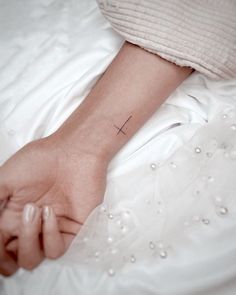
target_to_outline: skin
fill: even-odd
[[[63,254],[90,214],[103,200],[106,184],[107,167],[114,156],[144,124],[165,100],[191,73],[192,69],[177,66],[132,44],[126,42],[115,59],[84,101],[55,133],[48,137],[28,144],[9,159],[0,169],[0,200],[6,202],[0,218],[0,273],[4,275],[11,275],[20,267],[30,270],[36,267],[45,257],[55,259]]]

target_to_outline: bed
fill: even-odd
[[[235,134],[236,80],[213,81],[195,72],[173,93],[163,105],[123,148],[110,163],[107,178],[107,188],[103,204],[94,210],[66,254],[57,261],[45,261],[31,273],[20,269],[12,278],[0,278],[0,291],[1,295],[40,294],[48,295],[73,294],[151,294],[208,295],[235,294],[236,290],[236,202],[233,195],[236,189],[234,182],[236,161],[222,161],[222,152],[226,157],[228,146],[235,147]],[[7,1],[0,0],[1,41],[0,56],[0,165],[28,142],[48,135],[56,130],[83,100],[118,52],[124,41],[111,27],[101,14],[94,0],[37,0]],[[206,162],[205,158],[196,158],[206,150],[209,160],[214,153],[214,161]],[[199,197],[202,183],[207,181],[208,192]],[[215,152],[219,141],[229,144],[220,146],[220,153]],[[228,181],[217,182],[213,180],[217,177]],[[234,155],[232,149],[227,154],[233,159]],[[217,196],[221,192],[225,192],[224,196]],[[222,128],[222,120],[226,122]]]

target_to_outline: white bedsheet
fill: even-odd
[[[28,142],[47,135],[58,128],[61,124],[81,102],[117,53],[123,41],[110,27],[100,13],[94,0],[36,0],[8,1],[0,0],[0,148],[0,164]],[[94,231],[93,218],[101,208],[97,208],[91,216],[88,223],[64,258],[56,262],[46,261],[31,273],[21,270],[11,278],[6,279],[0,278],[0,294],[6,295],[35,294],[53,295],[68,294],[174,294],[185,295],[236,294],[236,240],[235,236],[236,220],[233,215],[208,230],[191,229],[188,238],[183,237],[183,243],[178,243],[168,258],[152,264],[149,258],[122,266],[114,257],[116,274],[110,278],[107,274],[110,264],[102,264],[103,268],[95,267],[90,263],[82,263],[83,254],[77,256],[80,238],[86,233]],[[151,162],[161,166],[165,164],[173,153],[190,139],[200,127],[215,120],[219,112],[227,112],[236,105],[236,80],[216,82],[207,79],[196,72],[176,90],[167,101],[111,162],[109,169],[106,202],[114,212],[129,208],[132,214],[138,191],[142,186],[142,197],[148,205],[150,192]],[[138,216],[145,219],[145,209]],[[144,182],[137,186],[141,179]],[[151,228],[158,226],[154,223]]]

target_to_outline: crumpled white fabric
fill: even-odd
[[[92,213],[86,224],[69,251],[62,260],[73,265],[83,265],[87,268],[95,269],[99,272],[106,272],[108,276],[119,276],[114,279],[113,285],[125,274],[128,281],[136,280],[135,292],[139,292],[140,284],[133,273],[140,267],[144,268],[139,272],[139,280],[144,275],[142,282],[147,289],[151,288],[151,294],[155,294],[155,290],[159,290],[160,294],[217,294],[226,294],[227,288],[231,288],[230,294],[234,294],[235,286],[229,287],[229,281],[235,279],[236,273],[235,259],[236,251],[236,245],[234,232],[236,227],[236,202],[235,198],[236,184],[235,180],[236,172],[236,114],[235,103],[227,107],[213,120],[198,130],[191,140],[187,142],[181,147],[169,158],[161,162],[153,161],[152,163],[144,161],[130,171],[111,179],[108,188],[104,203]],[[149,280],[155,279],[149,286],[145,276],[147,266],[151,272]],[[166,283],[171,279],[172,284]],[[163,282],[164,273],[166,277]]]
[[[164,104],[117,155],[110,164],[107,179],[107,187],[104,203],[94,210],[66,255],[57,261],[46,261],[31,273],[21,270],[13,278],[0,278],[0,294],[6,295],[33,294],[57,295],[64,294],[141,294],[209,295],[236,294],[236,240],[235,235],[236,223],[235,184],[236,168],[235,152],[236,144],[235,117],[236,99],[236,80],[215,82],[195,73],[178,88]],[[0,157],[2,163],[24,144],[34,139],[48,135],[56,129],[81,102],[120,48],[123,40],[113,32],[101,15],[93,0],[81,1],[24,0],[24,6],[15,1],[9,2],[1,1],[1,20],[4,16],[5,30],[1,25],[1,46],[0,113]],[[67,32],[72,37],[68,41]]]

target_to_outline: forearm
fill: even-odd
[[[151,116],[164,101],[176,88],[193,71],[188,68],[182,68],[164,60],[157,56],[129,43],[125,43],[117,56],[99,81],[82,103],[59,129],[56,133],[57,137],[62,139],[64,143],[71,149],[85,152],[97,155],[105,160],[109,162],[112,158],[119,150]]]

